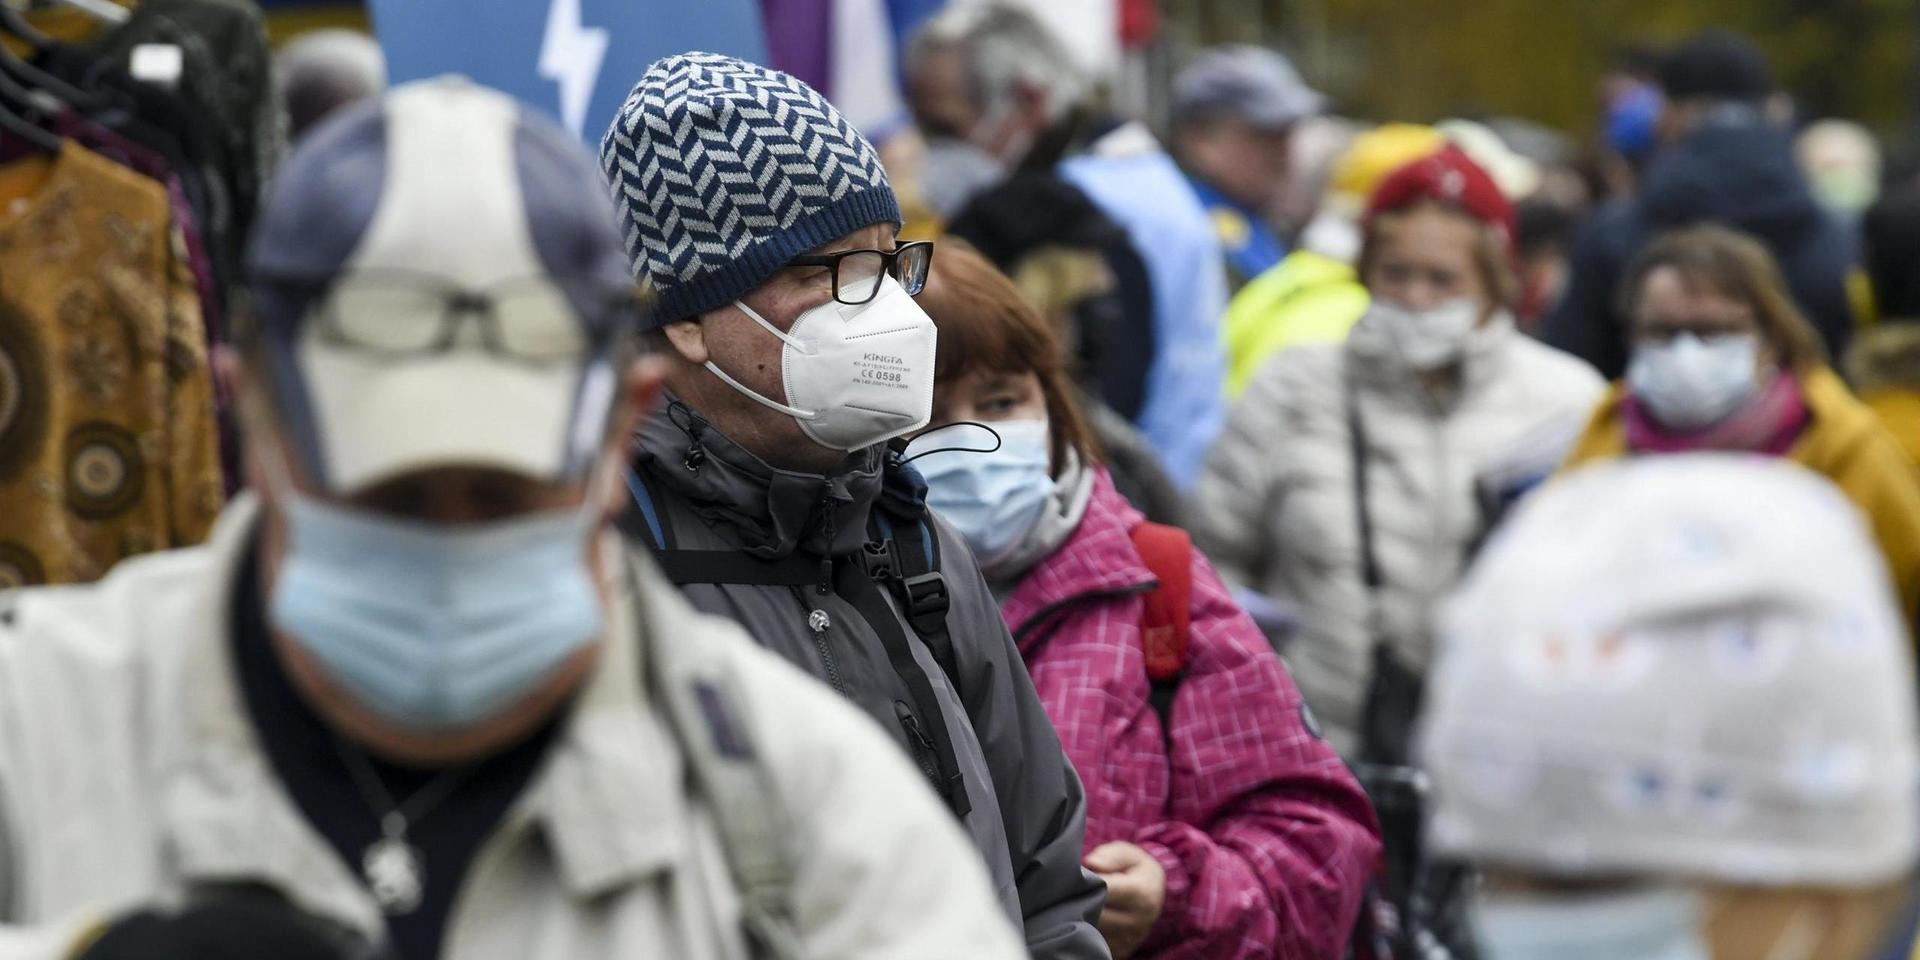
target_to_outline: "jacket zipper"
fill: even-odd
[[[822,661],[826,681],[833,690],[844,698],[848,696],[848,691],[838,670],[836,661],[830,648],[825,632],[813,632],[809,629],[816,649]]]
[[[832,689],[843,697],[848,697],[849,693],[839,672],[824,630],[814,631],[809,621],[808,628],[817,652],[821,658],[827,681]],[[826,552],[830,556],[834,539],[837,533],[832,506],[830,482],[823,482],[816,508],[820,515],[824,535]],[[822,598],[831,592],[831,561],[822,561],[822,581],[817,587],[817,592]],[[809,619],[816,607],[806,601],[803,588],[795,587],[794,594]]]
[[[907,703],[896,699],[894,705],[897,719],[908,738],[914,759],[929,783],[939,786],[940,782],[938,771],[932,759],[935,745],[922,729]]]

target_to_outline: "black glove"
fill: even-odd
[[[121,916],[75,960],[253,960],[270,957],[279,960],[387,960],[388,955],[345,928],[303,912],[275,892],[255,886],[223,887],[179,912],[167,914],[145,911]]]

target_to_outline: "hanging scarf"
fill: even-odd
[[[1659,424],[1641,402],[1629,393],[1622,406],[1629,449],[1635,452],[1658,453],[1680,453],[1710,450],[1748,452],[1781,457],[1789,451],[1811,419],[1798,378],[1782,372],[1736,413],[1714,424],[1692,431],[1675,431]]]

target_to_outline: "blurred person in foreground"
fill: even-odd
[[[1834,481],[1867,517],[1884,552],[1905,612],[1911,617],[1920,603],[1920,471],[1888,432],[1829,367],[1820,340],[1792,302],[1773,259],[1758,241],[1724,228],[1707,226],[1672,233],[1647,249],[1630,266],[1621,285],[1621,311],[1630,321],[1632,352],[1626,375],[1600,403],[1568,466],[1618,457],[1718,450],[1790,459]]]
[[[1345,343],[1300,346],[1275,357],[1239,399],[1197,494],[1200,542],[1230,580],[1301,608],[1302,632],[1284,651],[1306,698],[1326,724],[1331,743],[1348,758],[1403,765],[1416,696],[1387,703],[1371,693],[1382,684],[1417,683],[1431,654],[1431,612],[1465,565],[1469,548],[1485,531],[1482,484],[1509,471],[1506,459],[1518,447],[1543,460],[1530,473],[1548,474],[1604,387],[1583,362],[1530,340],[1515,329],[1510,311],[1515,297],[1512,209],[1489,177],[1455,148],[1447,148],[1394,172],[1375,192],[1364,220],[1365,240],[1358,267],[1373,301]],[[1373,706],[1395,715],[1368,716]],[[1524,485],[1537,475],[1505,480]]]
[[[1286,254],[1285,244],[1269,220],[1282,199],[1290,173],[1291,137],[1299,122],[1320,112],[1326,99],[1306,84],[1285,56],[1256,46],[1228,46],[1205,50],[1175,78],[1173,95],[1172,150],[1211,218],[1226,257],[1230,290],[1235,290],[1278,264]]]
[[[971,250],[945,248],[920,300],[943,331],[933,425],[906,449],[929,484],[928,502],[959,529],[977,555],[1069,755],[1088,785],[1087,864],[1107,879],[1108,896],[1101,926],[1118,958],[1330,958],[1342,955],[1380,848],[1366,798],[1333,751],[1319,737],[1280,660],[1184,533],[1149,523],[1116,491],[1078,407],[1053,332],[1004,276]]]
[[[1474,923],[1485,960],[1857,960],[1885,955],[1909,899],[1920,817],[1913,665],[1905,627],[1870,534],[1843,495],[1819,475],[1779,461],[1706,454],[1591,467],[1557,481],[1524,505],[1484,552],[1447,609],[1420,744],[1434,787],[1433,846],[1476,862],[1487,872]]]
[[[694,613],[644,556],[626,552],[609,526],[634,411],[658,398],[662,372],[633,358],[641,307],[592,160],[570,134],[498,93],[450,78],[405,85],[320,127],[293,153],[269,193],[249,251],[259,325],[223,365],[239,384],[253,489],[231,503],[210,545],[128,561],[90,588],[16,591],[0,603],[0,800],[7,812],[0,881],[7,893],[0,952],[18,958],[480,958],[751,957],[770,947],[809,956],[1025,956],[966,840],[869,721],[717,619]]]
[[[1372,193],[1390,173],[1445,146],[1445,136],[1429,126],[1389,124],[1359,134],[1335,164],[1318,210],[1303,229],[1299,245],[1277,265],[1243,287],[1231,301],[1223,325],[1230,361],[1228,395],[1237,398],[1276,354],[1299,344],[1341,342],[1368,307],[1368,295],[1353,267],[1362,245],[1360,222]]]
[[[930,242],[901,243],[897,199],[871,145],[817,92],[790,75],[722,55],[688,52],[652,63],[602,140],[602,168],[618,205],[633,277],[650,283],[660,297],[646,335],[667,365],[668,402],[638,427],[627,485],[636,503],[623,522],[699,609],[736,618],[756,641],[823,680],[881,724],[900,753],[913,759],[976,844],[1005,910],[1038,960],[1098,959],[1108,953],[1096,927],[1104,888],[1080,863],[1086,799],[991,596],[960,536],[930,515],[892,440],[923,428],[932,413],[937,329],[916,302],[934,252]]]
[[[1915,462],[1920,464],[1920,186],[1906,186],[1886,196],[1865,212],[1862,222],[1865,263],[1878,320],[1856,334],[1845,362],[1845,371],[1854,388]]]
[[[1142,407],[1134,421],[1158,453],[1167,472],[1183,490],[1192,486],[1225,419],[1226,357],[1219,324],[1227,302],[1226,269],[1212,221],[1181,170],[1143,123],[1111,117],[1095,109],[1091,80],[1075,70],[1063,44],[1036,15],[1007,0],[952,5],[928,21],[914,37],[906,60],[909,101],[922,128],[966,141],[994,156],[1008,171],[1053,171],[1081,190],[1125,230],[1147,273],[1153,316],[1153,357]]]
[[[303,34],[279,49],[273,57],[275,84],[287,111],[290,140],[297,140],[327,116],[348,105],[380,95],[387,85],[385,56],[378,42],[365,32],[343,29],[326,29]]]
[[[1668,54],[1658,73],[1665,101],[1659,123],[1661,143],[1635,199],[1603,208],[1582,229],[1575,242],[1568,290],[1541,330],[1545,342],[1585,358],[1610,379],[1626,370],[1631,337],[1628,319],[1616,310],[1615,294],[1627,265],[1644,246],[1665,231],[1703,222],[1723,224],[1761,239],[1779,262],[1795,303],[1817,330],[1830,355],[1842,356],[1855,324],[1847,281],[1857,262],[1857,242],[1851,231],[1818,203],[1796,161],[1786,123],[1787,106],[1763,54],[1748,40],[1722,31],[1708,31]]]

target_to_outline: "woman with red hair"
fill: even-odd
[[[1086,865],[1108,881],[1108,898],[1099,925],[1117,956],[1189,960],[1317,960],[1343,956],[1380,848],[1367,798],[1316,730],[1281,662],[1207,562],[1178,531],[1148,523],[1115,489],[1079,408],[1052,328],[990,263],[960,244],[943,244],[919,303],[940,327],[934,423],[907,451],[928,482],[928,503],[963,534],[980,563],[1087,795]]]

